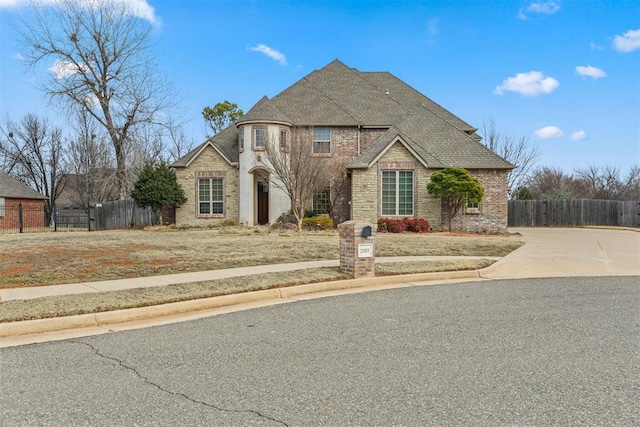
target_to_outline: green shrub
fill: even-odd
[[[285,212],[280,215],[276,221],[276,223],[281,224],[296,224],[297,226],[297,220],[292,212],[288,211],[290,212]]]
[[[318,230],[322,230],[334,228],[334,224],[333,220],[329,217],[320,215],[321,216],[316,216],[303,219],[302,224],[302,229]]]

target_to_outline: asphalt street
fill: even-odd
[[[295,302],[156,327],[67,340],[0,349],[0,423],[9,426],[36,425],[116,425],[120,426],[179,425],[640,425],[640,287],[637,277],[571,278],[499,280],[457,284],[410,287]]]

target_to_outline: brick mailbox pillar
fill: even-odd
[[[375,256],[374,237],[376,229],[375,226],[365,221],[353,220],[342,223],[338,226],[340,239],[340,267],[342,271],[353,276],[354,278],[363,277],[375,277]]]

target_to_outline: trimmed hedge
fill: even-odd
[[[401,218],[403,219],[381,217],[378,221],[378,231],[382,232],[401,233],[406,231],[418,233],[426,233],[430,231],[430,224],[425,218]]]
[[[334,228],[334,223],[331,217],[321,215],[309,217],[303,219],[302,224],[302,228],[307,229],[312,229],[319,230],[330,229]]]

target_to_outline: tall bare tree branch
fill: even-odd
[[[129,146],[135,145],[134,131],[141,126],[160,123],[162,110],[173,105],[172,90],[156,72],[151,50],[150,36],[152,28],[148,22],[134,16],[129,11],[125,2],[120,0],[97,2],[93,0],[63,0],[51,4],[35,6],[21,21],[20,33],[25,50],[23,54],[27,66],[45,65],[53,74],[41,87],[52,101],[66,108],[69,113],[83,112],[89,115],[103,128],[113,147],[116,163],[116,174],[121,198],[128,197],[132,181],[126,177],[128,164],[127,154]]]
[[[286,193],[291,202],[291,210],[298,223],[298,230],[301,229],[305,211],[309,209],[312,203],[314,194],[329,183],[330,177],[325,160],[331,160],[314,155],[312,151],[313,146],[310,136],[302,132],[294,132],[292,139],[286,146],[276,143],[273,136],[265,143],[263,160],[256,163],[270,172],[271,182]]]
[[[51,221],[52,208],[64,187],[64,182],[60,179],[64,173],[63,154],[64,144],[62,130],[49,124],[48,119],[43,119],[33,114],[26,114],[19,123],[8,119],[0,128],[0,165],[5,173],[12,175],[47,197],[45,201],[45,207],[47,214],[47,221]]]
[[[511,197],[515,198],[519,189],[523,188],[528,178],[532,172],[540,156],[539,147],[525,136],[516,137],[510,134],[506,131],[498,128],[494,120],[491,116],[489,119],[484,121],[482,127],[483,138],[482,143],[488,148],[510,163],[517,167],[510,172],[508,179],[508,189]]]

